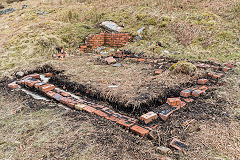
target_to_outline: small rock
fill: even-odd
[[[120,67],[124,66],[124,65],[120,63],[117,63],[112,65],[114,67]]]
[[[109,21],[106,21],[102,22],[100,26],[108,30],[117,32],[121,32],[123,29],[123,27],[121,27],[117,24],[115,22]]]
[[[158,69],[154,71],[155,75],[158,75],[162,73],[164,71],[162,69]]]
[[[156,150],[160,153],[163,154],[167,154],[172,153],[171,149],[163,146],[160,146],[159,148],[158,146]]]
[[[109,64],[115,63],[117,61],[112,57],[107,57],[109,58],[105,58],[105,61]]]
[[[107,87],[112,88],[117,88],[119,86],[115,85],[110,85]]]
[[[166,54],[167,54],[171,53],[167,50],[162,51]]]
[[[28,8],[28,5],[22,5],[22,9],[24,9]]]
[[[142,35],[141,37],[142,32],[145,30],[145,27],[143,27],[137,31],[139,37],[142,39]]]
[[[23,77],[24,76],[24,72],[20,71],[18,72],[16,72],[16,76],[19,77]]]

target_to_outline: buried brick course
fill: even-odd
[[[200,90],[206,92],[210,86],[209,82],[206,86],[202,86],[198,85],[194,86],[196,88],[188,89],[189,86],[184,86],[180,89],[176,95],[167,95],[166,99],[162,101],[164,102],[169,97],[176,97],[180,100],[180,104],[175,102],[172,103],[177,106],[174,107],[167,104],[169,108],[163,108],[166,106],[164,105],[159,106],[160,110],[158,111],[153,110],[149,116],[150,118],[146,117],[142,120],[147,122],[146,124],[140,123],[142,122],[138,120],[145,116],[141,115],[138,114],[134,116],[138,116],[140,117],[133,118],[117,113],[109,108],[105,106],[100,105],[93,103],[89,103],[93,101],[86,101],[86,99],[81,99],[81,97],[78,99],[73,99],[71,94],[61,90],[55,89],[51,89],[50,91],[46,91],[44,94],[50,98],[57,100],[59,102],[64,104],[70,108],[77,110],[81,110],[101,117],[101,118],[106,119],[113,122],[118,124],[123,127],[141,136],[146,136],[151,137],[151,126],[149,125],[156,125],[156,122],[160,125],[167,124],[170,122],[174,121],[174,117],[176,118],[178,114],[182,112],[181,109],[188,108],[184,112],[188,110],[192,105],[196,105],[194,104],[199,101],[191,94],[188,93],[187,96],[181,95],[180,92],[181,91],[189,90],[190,93],[194,92],[196,90]],[[181,141],[174,141],[170,146],[179,150],[179,146],[184,148],[180,148],[183,152],[186,147]],[[52,85],[39,82],[38,85],[37,90],[41,92],[40,88],[45,85]],[[30,78],[26,80],[32,82],[35,78]],[[196,78],[193,84],[195,85],[197,80]],[[193,96],[194,98],[194,103],[188,104],[193,101]],[[150,115],[157,115],[157,117],[153,116],[154,118]],[[172,137],[177,135],[171,134]],[[177,96],[180,94],[181,98]],[[26,85],[30,88],[31,86]],[[180,139],[181,136],[177,137]],[[31,87],[34,88],[35,85]],[[147,111],[143,113],[148,113]],[[187,117],[182,117],[185,119]],[[150,123],[152,122],[155,123],[153,124]],[[155,121],[152,120],[158,119]],[[174,100],[176,99],[171,99]]]

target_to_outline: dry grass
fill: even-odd
[[[240,128],[239,123],[235,122],[233,122],[230,124],[226,125],[222,123],[221,124],[212,122],[208,123],[203,122],[200,126],[201,130],[200,132],[195,133],[188,139],[188,143],[196,142],[194,144],[194,149],[191,151],[189,156],[194,157],[198,157],[192,159],[205,159],[214,160],[218,158],[229,160],[235,160],[239,159],[240,155],[240,145],[239,141],[240,137],[239,126]],[[200,150],[205,152],[199,152]]]
[[[172,26],[170,26],[171,31],[176,33],[176,38],[179,42],[185,46],[187,46],[191,44],[199,35],[200,37],[201,31],[201,27],[196,25],[190,24],[187,22],[180,22],[182,23],[177,23]]]

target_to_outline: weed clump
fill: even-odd
[[[197,69],[195,65],[189,62],[184,61],[180,61],[172,65],[169,69],[169,70],[175,72],[173,73],[178,73],[191,74],[189,75],[195,74],[195,73]]]

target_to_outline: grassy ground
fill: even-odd
[[[15,71],[33,69],[44,64],[51,64],[58,69],[66,69],[66,73],[72,81],[85,82],[91,81],[96,83],[103,78],[111,82],[117,83],[127,77],[132,81],[136,81],[141,84],[142,77],[138,79],[138,74],[129,74],[130,70],[139,72],[146,66],[140,65],[130,65],[117,71],[111,67],[96,65],[91,61],[96,55],[83,56],[78,53],[75,47],[84,42],[84,38],[91,33],[98,33],[102,30],[96,25],[105,20],[112,20],[125,26],[124,31],[136,34],[137,30],[144,26],[146,27],[143,40],[126,45],[123,49],[129,49],[135,52],[145,51],[145,55],[174,57],[181,59],[204,60],[211,58],[217,58],[222,62],[239,62],[240,58],[240,2],[236,0],[213,0],[208,2],[199,0],[181,1],[145,0],[139,1],[135,0],[125,1],[121,0],[109,1],[102,0],[98,1],[82,0],[28,0],[9,4],[3,2],[4,8],[13,7],[18,9],[14,13],[0,16],[0,77],[11,76]],[[75,159],[156,159],[160,156],[154,149],[153,145],[147,140],[140,140],[134,136],[125,132],[117,126],[103,122],[100,126],[95,118],[87,115],[76,115],[70,111],[65,111],[55,107],[48,107],[32,111],[24,100],[12,99],[4,93],[0,97],[0,159],[62,159],[66,158]],[[239,116],[240,92],[237,84],[240,72],[240,66],[238,66],[233,73],[228,74],[225,78],[229,85],[218,88],[216,92],[218,99],[224,98],[228,101],[227,110],[230,115],[231,122],[226,125],[220,122],[202,120],[197,123],[201,128],[201,132],[192,132],[186,141],[190,144],[195,144],[193,149],[182,159],[216,159],[220,157],[224,159],[239,159],[240,155],[239,134],[239,122],[235,117]],[[51,57],[56,52],[56,47],[68,47],[76,56],[61,62]],[[161,41],[165,48],[155,46],[156,41]],[[22,4],[27,4],[29,8],[21,10]],[[35,14],[41,11],[50,12],[44,15]],[[114,141],[107,138],[109,134],[114,136]],[[80,72],[89,76],[81,78]],[[209,103],[218,103],[210,98]],[[109,126],[116,129],[116,131],[109,130]],[[98,84],[103,87],[109,83]],[[121,144],[124,140],[128,144]],[[102,136],[105,140],[101,141]]]

